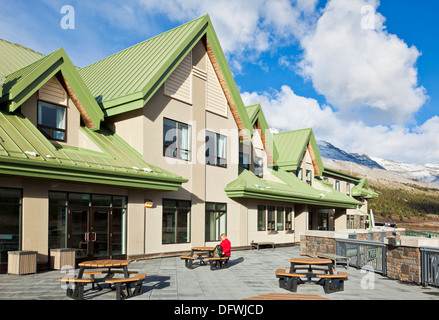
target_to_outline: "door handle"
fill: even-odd
[[[85,233],[84,236],[84,241],[87,242],[89,241],[89,237],[90,233]]]
[[[94,240],[93,238],[92,242],[96,242],[97,236],[95,232],[93,232],[94,236]]]

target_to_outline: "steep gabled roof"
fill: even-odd
[[[142,108],[178,66],[187,55],[200,40],[205,39],[208,55],[211,60],[231,109],[240,130],[246,128],[253,133],[239,92],[209,17],[207,14],[202,17],[124,50],[84,68],[79,71],[86,84],[108,117],[133,110]]]
[[[48,80],[57,75],[60,81],[64,86],[70,97],[75,104],[88,127],[98,130],[100,127],[100,123],[104,118],[104,114],[89,91],[72,63],[62,48],[54,52],[35,61],[28,65],[5,76],[2,85],[2,90],[0,100],[0,104],[5,105],[8,112],[13,112],[48,81]],[[4,56],[0,56],[2,62]]]
[[[275,165],[277,161],[279,155],[275,144],[273,138],[273,136],[270,130],[262,109],[261,104],[256,104],[254,105],[246,106],[246,110],[252,127],[256,126],[256,127],[260,132],[262,141],[269,160],[269,165]]]
[[[274,143],[278,150],[279,156],[276,164],[281,168],[285,170],[296,170],[302,160],[304,154],[307,149],[310,151],[316,175],[321,175],[324,170],[323,164],[313,132],[312,128],[273,134]]]
[[[357,197],[362,197],[368,199],[374,198],[378,198],[379,196],[378,194],[373,191],[369,188],[368,180],[365,178],[361,178],[352,189],[351,192],[352,196]]]

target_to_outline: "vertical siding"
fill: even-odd
[[[192,53],[191,51],[165,82],[165,95],[169,96],[173,98],[187,103],[192,104]]]
[[[211,61],[208,58],[207,67],[207,75],[208,79],[207,86],[207,110],[219,115],[227,117],[227,101],[215,71]]]

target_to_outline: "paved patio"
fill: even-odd
[[[196,267],[192,270],[185,268],[184,263],[179,257],[169,257],[135,261],[130,264],[129,269],[145,273],[147,277],[143,285],[143,294],[131,299],[140,300],[237,300],[269,293],[291,293],[278,287],[278,282],[274,274],[275,270],[279,268],[289,267],[289,258],[294,257],[300,257],[299,246],[270,249],[232,251],[232,257],[229,263],[229,268],[213,271],[207,266]],[[350,278],[345,284],[345,291],[329,294],[325,294],[322,286],[311,283],[299,285],[297,294],[319,295],[334,300],[439,300],[439,288],[417,286],[386,278],[380,275],[360,270],[350,267],[348,271]],[[71,300],[65,296],[65,289],[61,288],[58,278],[65,276],[59,271],[41,271],[34,275],[0,275],[0,300]],[[101,300],[115,300],[115,292],[107,290],[86,292],[86,299]],[[345,269],[341,265],[337,269]]]

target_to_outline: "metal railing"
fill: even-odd
[[[422,247],[420,248],[421,254],[421,281],[422,285],[426,286],[427,285],[439,287],[439,248]]]
[[[381,274],[386,275],[386,246],[383,242],[349,239],[336,239],[336,249],[337,255],[344,256],[350,258],[349,265],[359,268],[367,267],[369,269]]]

